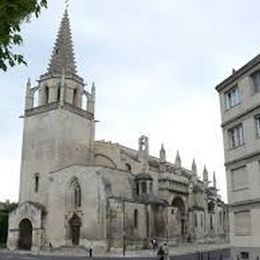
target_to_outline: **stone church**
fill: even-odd
[[[47,72],[41,75],[36,86],[32,85],[28,79],[26,90],[20,181],[19,206],[10,214],[9,221],[8,248],[12,250],[17,249],[37,250],[51,245],[55,248],[80,246],[88,247],[90,243],[96,248],[105,252],[113,248],[144,248],[148,246],[151,239],[155,238],[160,242],[166,241],[173,245],[189,242],[193,243],[214,242],[226,239],[228,235],[228,216],[227,207],[221,199],[217,192],[215,175],[211,186],[205,166],[202,180],[198,177],[196,164],[193,160],[191,169],[182,168],[181,159],[178,151],[174,164],[166,160],[166,152],[162,144],[158,157],[150,156],[149,151],[149,138],[142,135],[138,140],[136,150],[116,143],[95,140],[95,100],[96,92],[94,82],[90,90],[86,90],[84,81],[77,73],[68,14],[66,10],[61,22]]]

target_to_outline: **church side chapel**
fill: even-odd
[[[8,249],[36,250],[47,247],[51,244],[53,248],[70,247],[87,247],[92,243],[93,247],[105,252],[115,248],[137,249],[148,247],[151,239],[155,238],[160,242],[168,242],[171,246],[183,243],[200,243],[225,241],[228,235],[228,214],[227,207],[217,193],[215,173],[212,186],[205,166],[202,181],[198,176],[195,159],[192,163],[191,170],[182,167],[181,158],[178,151],[174,164],[166,160],[166,152],[162,144],[158,158],[149,154],[149,139],[145,136],[139,137],[136,150],[115,143],[95,140],[95,106],[96,90],[94,82],[90,91],[86,90],[84,80],[79,76],[76,67],[68,13],[67,9],[61,22],[47,72],[39,77],[36,86],[28,80],[26,89],[20,183],[19,205],[9,216]]]

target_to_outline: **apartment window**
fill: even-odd
[[[252,80],[253,84],[253,90],[255,93],[260,91],[260,71],[257,71],[251,75]]]
[[[251,217],[250,212],[248,209],[247,211],[243,211],[237,212],[234,213],[235,235],[238,236],[249,236],[251,233]]]
[[[240,101],[239,94],[239,90],[237,86],[233,88],[225,94],[226,105],[226,109],[229,109],[233,107],[239,103]]]
[[[246,189],[248,186],[248,182],[247,169],[245,165],[238,168],[234,169],[231,170],[231,179],[232,187],[233,191],[238,191],[244,189]]]
[[[260,137],[260,115],[258,115],[255,117],[256,127],[256,132],[258,137]]]
[[[234,148],[239,146],[243,144],[244,143],[243,136],[243,131],[242,124],[240,124],[228,130],[229,140],[229,144],[230,148]]]

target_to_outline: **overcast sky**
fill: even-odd
[[[69,11],[75,51],[79,74],[89,84],[95,80],[97,91],[96,119],[100,121],[97,125],[96,138],[110,140],[137,149],[137,138],[144,133],[150,140],[150,154],[158,155],[161,143],[164,143],[169,161],[174,161],[176,150],[179,150],[184,168],[191,168],[192,157],[195,157],[200,176],[205,162],[212,179],[212,172],[216,170],[217,184],[223,197],[226,201],[226,187],[219,103],[215,85],[230,75],[233,67],[237,69],[260,52],[260,0],[255,0],[83,0],[75,0],[70,3]],[[0,201],[8,199],[13,201],[18,199],[22,128],[23,121],[18,117],[23,114],[25,85],[27,78],[31,77],[33,84],[46,70],[62,16],[64,12],[64,1],[60,0],[50,1],[48,10],[43,11],[40,17],[23,26],[24,45],[17,49],[25,55],[29,66],[16,67],[5,73],[0,72],[0,89],[1,93],[0,112],[1,121],[0,136]]]

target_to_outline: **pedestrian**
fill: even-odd
[[[154,250],[158,249],[156,247],[156,243],[157,243],[155,238],[154,237],[151,241],[151,245],[153,250]]]
[[[89,249],[89,257],[92,257],[93,253],[93,246],[91,242]]]
[[[154,249],[153,239],[151,239],[150,242],[151,249]]]
[[[49,242],[49,250],[52,251],[53,247],[51,242]]]
[[[164,251],[162,246],[160,246],[158,251],[157,254],[158,258],[156,259],[160,260],[164,260]]]
[[[169,249],[167,243],[164,243],[163,247],[164,255],[164,260],[169,260]]]

